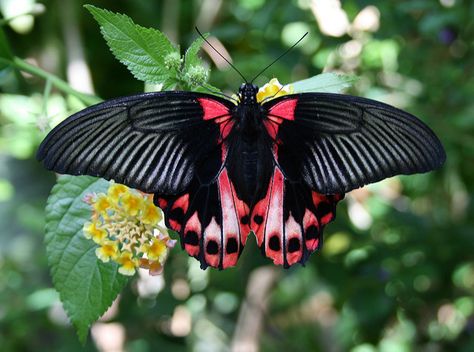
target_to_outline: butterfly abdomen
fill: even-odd
[[[229,172],[229,177],[235,188],[238,197],[248,204],[255,204],[255,202],[264,197],[272,172],[272,155],[269,148],[265,147],[264,139],[260,138],[253,140],[247,140],[238,133],[234,138],[230,140],[226,164]]]

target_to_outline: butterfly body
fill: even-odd
[[[235,187],[238,197],[251,207],[257,201],[263,197],[267,189],[271,176],[271,172],[273,163],[272,147],[272,143],[264,126],[263,122],[265,117],[264,112],[256,97],[259,88],[254,85],[248,84],[243,84],[238,93],[242,100],[232,111],[235,121],[235,126],[229,137],[225,143],[224,152],[226,159],[225,163],[229,173],[230,180]]]
[[[258,88],[250,83],[240,87],[238,103],[213,95],[190,92],[158,92],[119,98],[90,107],[70,117],[50,132],[39,148],[38,157],[48,169],[63,173],[104,177],[153,194],[155,203],[164,209],[168,226],[180,234],[182,247],[191,255],[199,259],[203,268],[210,266],[223,269],[235,265],[251,231],[255,234],[258,246],[274,263],[288,267],[296,263],[305,263],[311,253],[321,247],[323,227],[334,219],[336,204],[348,191],[393,175],[424,172],[440,167],[445,159],[444,149],[436,136],[425,124],[412,115],[388,105],[371,100],[347,95],[318,93],[291,94],[261,102],[256,101]]]

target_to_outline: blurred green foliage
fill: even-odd
[[[14,29],[4,21],[0,35],[0,170],[0,350],[97,350],[104,333],[111,334],[130,351],[174,350],[226,350],[242,339],[241,330],[253,322],[242,318],[246,309],[251,310],[253,319],[261,319],[261,329],[255,330],[261,351],[291,350],[296,351],[474,351],[474,208],[472,204],[474,152],[474,41],[474,2],[467,0],[393,0],[381,2],[343,0],[342,11],[318,18],[314,0],[273,1],[257,0],[221,1],[207,0],[195,1],[88,1],[96,6],[127,14],[142,26],[158,28],[186,49],[196,37],[194,25],[218,38],[243,74],[251,78],[308,30],[310,37],[256,80],[260,85],[274,76],[284,83],[306,78],[325,70],[355,74],[361,77],[350,93],[378,99],[408,110],[426,121],[442,139],[449,157],[443,170],[428,174],[390,179],[354,192],[339,206],[337,220],[325,229],[325,248],[303,267],[263,272],[269,264],[250,239],[236,269],[201,271],[197,262],[176,248],[167,265],[162,281],[151,282],[137,278],[124,291],[115,310],[100,324],[93,327],[92,336],[83,348],[62,312],[48,272],[43,241],[44,206],[55,177],[34,161],[34,151],[47,128],[84,105],[46,80],[5,67],[5,59],[15,55],[74,85],[74,74],[66,74],[75,62],[83,62],[91,75],[95,95],[104,99],[140,92],[145,88],[109,52],[93,18],[82,7],[85,1],[43,1],[43,14],[37,6],[30,9],[36,16],[16,22]],[[233,70],[212,68],[211,84],[221,89],[235,92],[241,80]],[[273,284],[261,292],[264,300],[257,302],[246,291],[255,286],[254,275],[269,275]],[[5,17],[16,16],[4,8],[23,2],[2,0],[0,8]],[[202,55],[214,67],[208,55]]]

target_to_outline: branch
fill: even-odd
[[[25,61],[15,56],[12,61],[4,58],[0,58],[0,62],[11,66],[16,68],[21,71],[29,73],[33,75],[50,81],[53,86],[67,94],[69,94],[76,97],[80,100],[87,105],[92,105],[101,102],[101,99],[93,95],[82,93],[74,89],[66,82],[62,80],[56,76],[38,67],[28,63]]]
[[[231,347],[231,352],[255,352],[259,350],[260,335],[262,329],[264,312],[266,312],[268,296],[270,291],[276,282],[280,274],[278,270],[273,267],[262,267],[253,271],[249,279],[246,294],[246,298],[242,305],[239,313],[238,322],[234,334]]]

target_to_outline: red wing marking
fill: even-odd
[[[204,230],[203,238],[204,242],[204,256],[205,262],[209,265],[213,267],[220,267],[220,254],[222,249],[221,234],[222,230],[220,225],[216,221],[215,217],[212,217],[211,221],[207,227]]]
[[[234,193],[226,169],[225,169],[219,174],[218,183],[222,215],[222,229],[221,244],[220,248],[222,252],[222,267],[224,268],[236,265],[240,251],[241,241],[240,242],[241,232],[239,221],[239,213],[236,205]]]
[[[272,190],[272,183],[271,181],[267,191],[266,196],[255,205],[252,211],[251,217],[250,228],[254,233],[256,237],[258,246],[261,247],[263,243],[264,237],[264,233],[265,223],[267,216],[268,208]]]
[[[284,120],[288,120],[293,121],[295,118],[295,110],[298,99],[294,98],[292,99],[288,99],[281,101],[270,108],[266,117],[267,119],[263,121],[265,127],[267,131],[271,138],[275,140],[278,133],[279,126]]]
[[[184,214],[187,212],[189,204],[189,194],[185,194],[175,200],[171,207],[171,212],[179,212],[180,214]],[[173,230],[177,231],[178,232],[181,230],[182,226],[179,221],[177,221],[174,219],[170,219],[170,224]]]
[[[286,245],[286,258],[288,265],[292,265],[300,261],[302,257],[303,251],[303,235],[301,231],[301,226],[296,221],[290,211],[289,217],[285,223],[285,233],[287,238]]]
[[[264,236],[265,240],[265,249],[266,255],[272,259],[275,264],[282,265],[283,263],[283,245],[284,237],[283,214],[284,181],[283,175],[279,169],[275,168],[272,180],[271,191],[267,215],[265,222]]]
[[[253,209],[251,219],[251,228],[254,232],[256,236],[258,245],[263,248],[266,255],[273,260],[275,264],[283,265],[283,250],[284,234],[283,211],[284,183],[284,176],[276,166],[265,197],[257,203]]]
[[[282,120],[295,120],[295,110],[298,99],[296,98],[291,99],[286,99],[281,101],[273,106],[269,109],[268,118],[269,119],[278,124],[282,124]]]
[[[185,213],[186,213],[188,209],[189,203],[189,194],[184,194],[184,195],[178,198],[174,203],[171,209],[181,208],[184,214]]]
[[[166,199],[162,198],[157,198],[158,206],[159,207],[162,209],[165,209],[167,207],[168,201]]]
[[[231,182],[231,187],[233,198],[235,205],[239,221],[241,241],[242,246],[245,245],[248,235],[251,231],[250,226],[250,221],[249,206],[244,202],[238,198],[233,185]]]
[[[225,139],[231,131],[234,124],[234,121],[231,120],[232,116],[230,111],[228,107],[216,100],[209,98],[197,98],[198,101],[202,108],[204,113],[203,118],[205,120],[214,120],[215,123],[219,125],[221,137],[221,139]]]
[[[228,107],[216,100],[208,98],[196,98],[203,109],[204,113],[203,120],[220,119],[215,123],[220,123],[230,118],[230,112]]]
[[[313,212],[306,208],[303,219],[303,227],[305,234],[305,243],[306,247],[310,252],[314,251],[318,248],[319,242],[320,232],[320,228],[318,220],[316,216]]]
[[[271,138],[275,140],[278,132],[278,129],[279,125],[274,123],[271,121],[267,120],[263,120],[264,125],[267,131]]]
[[[185,250],[192,256],[197,256],[200,250],[199,243],[201,238],[201,234],[202,230],[201,225],[197,211],[196,210],[186,223],[184,231],[183,241]]]

